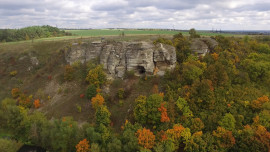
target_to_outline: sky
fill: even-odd
[[[0,28],[19,28],[36,25],[47,25],[56,26],[60,28],[140,28],[156,28],[177,29],[186,30],[193,28],[200,30],[270,30],[270,0],[0,0]]]

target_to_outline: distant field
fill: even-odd
[[[91,30],[66,30],[66,32],[69,32],[75,35],[80,36],[116,36],[122,34],[124,32],[125,35],[173,35],[179,33],[179,31],[155,30],[118,30],[100,29],[95,29]]]
[[[130,35],[128,36],[135,35],[174,35],[179,33],[180,32],[184,35],[188,35],[188,32],[178,31],[160,30],[122,30],[104,29],[93,29],[91,30],[66,30],[66,32],[69,32],[73,34],[73,35],[85,37],[94,36],[92,37],[99,36],[116,36],[120,35],[124,32],[125,35]],[[197,31],[198,33],[199,34],[203,36],[213,36],[220,35],[229,36],[233,36],[233,34],[215,33],[201,31]]]

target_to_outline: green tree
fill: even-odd
[[[96,124],[98,127],[101,123],[102,124],[106,126],[109,126],[110,122],[111,122],[110,119],[111,114],[107,108],[107,106],[101,105],[103,106],[99,106],[96,111],[95,116],[96,120]]]
[[[193,28],[189,30],[190,38],[200,38],[200,37],[199,33],[198,35],[195,29]]]
[[[233,115],[229,113],[226,113],[222,120],[220,122],[219,120],[219,125],[227,130],[233,131],[235,129],[235,125],[236,121]]]

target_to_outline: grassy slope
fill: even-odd
[[[87,85],[84,81],[76,79],[70,82],[63,82],[63,75],[65,63],[63,56],[60,50],[74,41],[70,40],[71,41],[46,41],[38,42],[34,41],[34,43],[29,42],[11,43],[0,44],[0,101],[6,97],[11,97],[10,89],[17,87],[21,88],[28,95],[33,95],[34,99],[39,99],[42,101],[42,105],[39,110],[45,113],[48,118],[60,118],[66,116],[73,116],[73,118],[81,123],[86,121],[90,122],[94,122],[94,112],[89,101],[85,98],[80,98],[80,94],[84,94],[86,91]],[[118,86],[111,86],[110,91],[106,99],[107,104],[112,114],[112,121],[114,124],[116,130],[119,130],[121,125],[126,121],[124,120],[131,117],[135,98],[141,94],[143,95],[147,95],[153,86],[151,78],[150,80],[142,82],[139,78],[134,78],[123,82]],[[126,98],[125,98],[123,106],[119,106],[119,100],[116,96],[118,88],[126,88],[130,92]],[[30,57],[36,57],[39,61],[39,65],[33,66],[30,60]],[[12,77],[9,73],[15,70],[19,73],[16,76]],[[140,37],[131,37],[127,40],[141,40]],[[78,105],[82,107],[82,112],[78,113],[76,106]],[[128,84],[134,84],[133,87],[127,88]],[[28,68],[32,66],[34,68],[29,71]],[[52,80],[47,79],[52,75]],[[50,96],[50,101],[47,97]],[[150,37],[154,39],[155,37]]]

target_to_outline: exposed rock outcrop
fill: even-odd
[[[162,44],[154,45],[148,42],[119,42],[115,43],[99,42],[91,42],[93,43],[74,44],[70,47],[65,50],[65,56],[67,63],[71,64],[76,61],[79,61],[83,63],[88,61],[94,59],[98,58],[100,63],[104,65],[104,69],[106,69],[108,74],[119,77],[123,77],[126,71],[134,71],[136,75],[147,74],[151,75],[153,74],[164,75],[166,70],[170,70],[174,68],[176,63],[176,55],[175,48],[171,46]]]
[[[214,39],[207,37],[205,38],[199,38],[193,39],[191,43],[191,47],[190,47],[192,52],[197,54],[199,56],[204,56],[217,46],[218,44]]]

